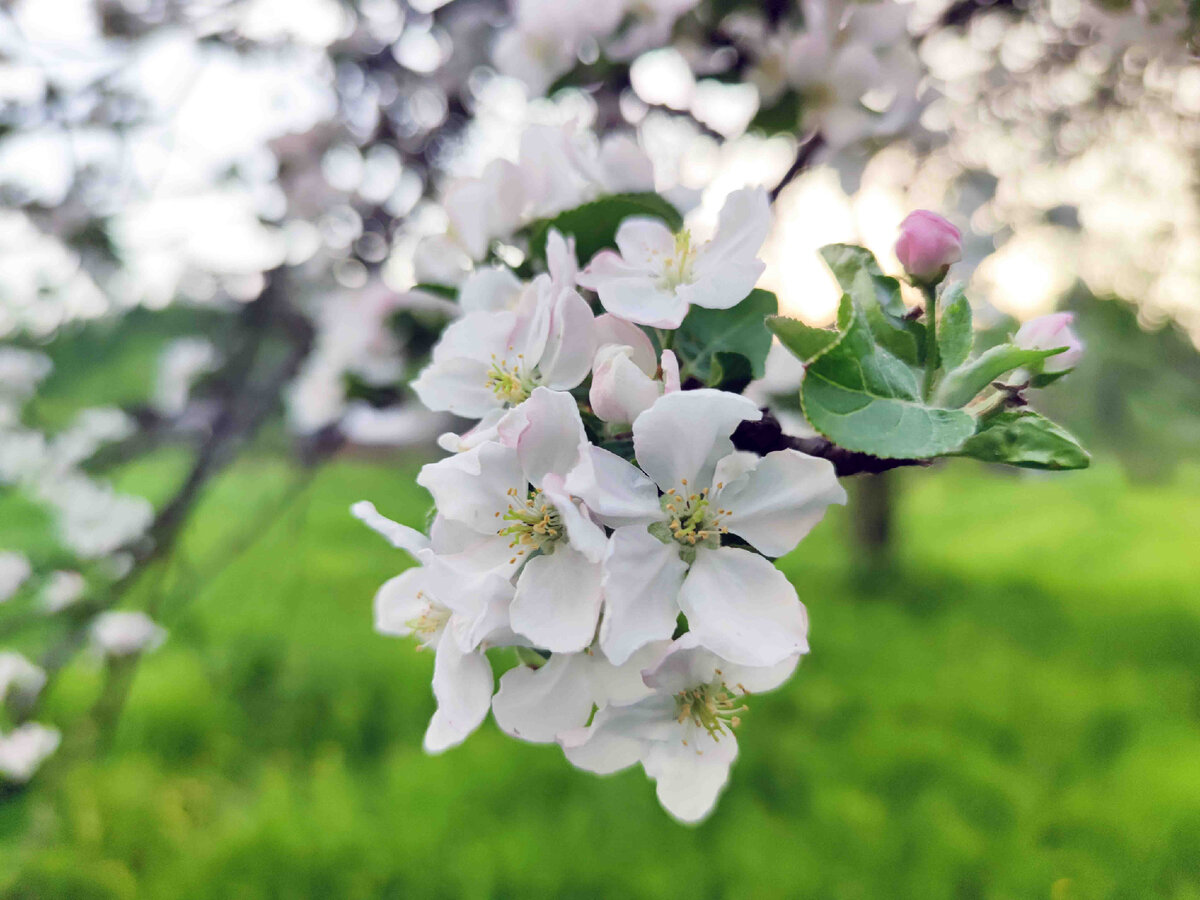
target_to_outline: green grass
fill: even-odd
[[[285,511],[262,526],[298,477],[284,462],[260,456],[244,460],[207,495],[170,570],[140,593],[159,605],[173,636],[141,667],[112,749],[68,748],[31,790],[0,807],[0,895],[13,898],[762,897],[797,898],[1200,898],[1200,561],[1200,469],[1188,468],[1167,487],[1130,486],[1113,466],[1053,478],[999,477],[967,464],[904,474],[899,529],[901,572],[878,588],[859,594],[841,509],[782,564],[811,610],[813,652],[783,691],[755,699],[738,736],[742,754],[715,815],[698,829],[679,827],[662,812],[640,770],[602,779],[572,770],[556,748],[514,743],[488,722],[466,745],[437,758],[422,755],[419,741],[431,710],[429,655],[371,632],[371,596],[406,560],[348,516],[348,504],[364,496],[411,525],[421,523],[428,500],[413,482],[416,462],[340,461],[325,468]],[[66,726],[85,715],[103,680],[93,664],[81,660],[48,697],[48,718]],[[169,460],[124,476],[155,494],[179,467]]]

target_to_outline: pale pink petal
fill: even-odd
[[[753,402],[739,395],[711,389],[667,393],[633,423],[635,453],[642,469],[665,491],[673,488],[687,494],[710,486],[716,462],[734,450],[730,437],[742,420],[759,420],[762,414]]]
[[[656,276],[662,272],[665,263],[671,259],[675,252],[675,235],[660,219],[645,217],[631,217],[624,219],[618,229],[616,235],[617,248],[626,264]]]
[[[436,754],[460,743],[481,724],[489,709],[494,683],[491,665],[482,653],[463,653],[453,640],[441,640],[437,647],[432,684],[438,707],[425,734],[424,746],[427,753]]]
[[[587,441],[576,401],[570,394],[539,387],[519,406],[524,415],[525,425],[516,440],[516,451],[526,479],[534,485],[540,487],[545,476],[551,472],[565,474],[575,466],[579,458],[580,446]]]
[[[678,544],[665,544],[649,533],[644,525],[630,525],[616,529],[610,539],[608,552],[604,564],[603,590],[605,601],[605,611],[600,633],[600,644],[606,656],[615,664],[621,665],[640,648],[651,642],[669,639],[674,632],[679,611],[678,596],[688,567],[680,558]]]
[[[518,665],[501,678],[500,687],[492,701],[493,716],[500,728],[514,737],[536,743],[553,742],[560,734],[586,725],[593,709],[592,680],[589,673],[591,660],[587,653],[555,654],[538,669]]]
[[[441,516],[462,522],[481,534],[494,534],[498,528],[497,521],[510,507],[510,489],[516,490],[523,499],[526,483],[516,450],[493,443],[486,443],[467,451],[424,466],[417,477],[417,483],[430,492]]]
[[[751,666],[771,666],[791,656],[807,652],[807,614],[787,578],[767,560],[751,551],[723,547],[698,551],[679,594],[679,605],[687,617],[690,630],[703,646],[733,663]]]
[[[611,314],[603,314],[595,318],[594,329],[598,351],[608,344],[630,347],[630,355],[636,365],[648,375],[653,375],[656,367],[655,349],[652,342],[643,329],[637,325]]]
[[[580,450],[579,462],[566,477],[564,487],[572,496],[579,497],[599,520],[610,527],[640,523],[644,525],[662,516],[657,487],[651,480],[635,466],[610,451],[591,445],[584,445]]]
[[[721,524],[747,541],[766,556],[776,557],[788,553],[818,524],[831,504],[846,504],[846,493],[837,480],[831,462],[789,449],[771,452],[756,463],[755,467],[714,493],[713,502],[718,508],[728,510],[722,517]]]
[[[556,390],[568,390],[580,384],[588,374],[595,351],[594,316],[588,303],[573,289],[559,290],[553,301],[550,325],[544,349],[536,365],[545,385]]]
[[[568,545],[558,544],[551,555],[538,555],[528,561],[520,575],[510,612],[512,627],[539,647],[558,653],[569,653],[582,650],[592,643],[601,606],[601,566],[588,561],[583,555]]]

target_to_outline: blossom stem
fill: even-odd
[[[923,284],[921,288],[925,298],[926,328],[926,351],[925,355],[926,375],[924,389],[925,400],[929,400],[932,394],[939,364],[937,325],[937,290],[935,284]]]

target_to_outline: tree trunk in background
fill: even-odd
[[[851,524],[856,563],[854,571],[860,583],[869,584],[890,571],[893,565],[894,535],[894,514],[897,486],[897,480],[895,471],[886,471],[849,480],[851,484]]]

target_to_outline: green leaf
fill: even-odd
[[[530,255],[537,260],[544,260],[548,232],[553,227],[565,236],[575,236],[577,257],[586,264],[599,250],[615,247],[615,235],[623,219],[634,216],[660,219],[675,232],[683,226],[682,216],[672,204],[654,192],[610,195],[561,213],[551,218],[536,221],[530,227]]]
[[[433,283],[418,283],[412,287],[412,291],[422,291],[444,299],[455,300],[458,295],[458,289],[453,286]]]
[[[671,348],[679,359],[682,380],[695,377],[712,386],[727,376],[731,362],[725,354],[739,354],[747,360],[752,378],[762,377],[772,338],[765,319],[777,312],[777,299],[772,292],[756,289],[738,305],[722,310],[693,306],[674,336]]]
[[[1048,357],[1061,352],[1067,348],[1059,348],[1048,350],[1026,350],[1011,344],[1002,344],[990,349],[978,357],[960,366],[947,374],[937,388],[934,399],[940,405],[951,408],[959,408],[969,402],[995,380],[1017,368],[1036,365]]]
[[[839,446],[883,458],[919,459],[940,456],[957,449],[975,431],[975,420],[965,412],[926,406],[921,400],[919,373],[876,342],[862,314],[848,296],[844,296],[838,316],[845,333],[831,346],[809,363],[801,390],[802,406],[807,419],[819,432]]]
[[[938,336],[939,359],[942,369],[951,370],[963,364],[969,357],[974,341],[972,312],[970,304],[965,295],[963,283],[956,283],[944,293],[938,318]]]
[[[722,351],[713,355],[710,377],[710,386],[725,391],[741,394],[754,378],[750,360],[740,353]]]
[[[766,319],[766,325],[780,340],[785,347],[802,361],[807,362],[832,345],[839,337],[838,331],[810,326],[798,320],[782,316],[771,316]]]
[[[862,312],[878,343],[894,355],[913,365],[922,365],[924,357],[925,328],[922,323],[907,319],[908,309],[901,296],[899,282],[894,278],[883,274],[873,254],[864,248],[845,244],[831,244],[820,249],[822,256],[844,292],[849,295]]]
[[[1048,470],[1067,470],[1087,468],[1091,458],[1071,434],[1046,418],[1029,409],[1004,410],[989,421],[979,432],[965,443],[957,455],[995,463],[1002,463],[1026,468]]]

